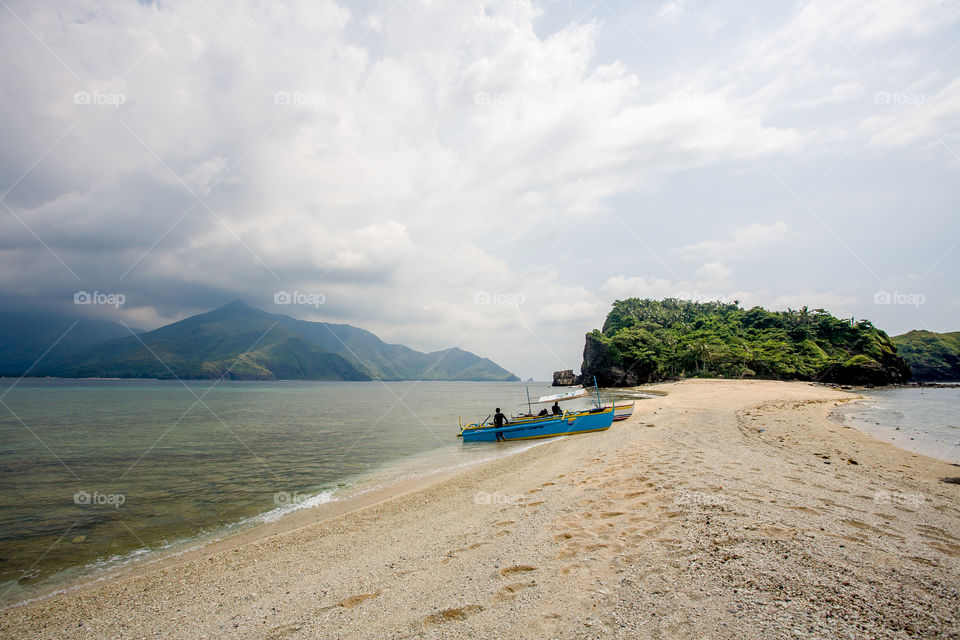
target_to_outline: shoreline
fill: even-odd
[[[78,637],[149,635],[164,637],[444,637],[448,636],[573,637],[662,633],[676,637],[867,637],[897,635],[909,628],[927,636],[960,637],[957,613],[960,583],[957,488],[939,481],[955,467],[890,445],[829,419],[831,406],[854,399],[849,393],[801,382],[695,380],[656,386],[670,393],[640,404],[632,417],[606,432],[546,440],[542,445],[406,487],[320,519],[314,509],[346,507],[332,502],[310,510],[296,526],[285,518],[255,528],[260,533],[246,540],[238,536],[110,580],[0,612],[0,634],[5,636]]]
[[[829,414],[830,418],[842,426],[855,429],[881,442],[890,444],[906,452],[927,456],[960,468],[960,441],[948,441],[950,437],[941,427],[939,435],[935,429],[932,433],[929,429],[939,427],[925,422],[922,411],[932,403],[943,402],[938,399],[913,397],[906,401],[902,398],[898,401],[892,400],[884,393],[899,391],[945,391],[956,387],[936,385],[920,386],[893,386],[857,389],[858,398],[842,407],[834,408]],[[891,420],[879,407],[892,402],[896,403],[899,419]],[[920,431],[919,424],[924,424],[928,430]],[[919,402],[917,406],[910,406],[909,401]]]
[[[231,528],[245,525],[242,521],[226,525],[221,531],[211,532],[206,540],[192,537],[175,541],[171,550],[158,549],[146,550],[144,557],[103,571],[102,575],[92,574],[80,576],[38,592],[23,600],[0,607],[0,613],[87,591],[133,576],[138,576],[217,553],[224,552],[268,538],[320,523],[414,492],[423,490],[476,467],[495,463],[501,459],[520,454],[529,449],[547,444],[547,440],[527,443],[511,443],[515,451],[493,452],[491,457],[448,467],[430,469],[421,475],[392,478],[384,485],[376,484],[340,499],[331,500],[314,506],[287,511],[274,519],[264,520],[269,511],[248,518],[252,523],[237,531]]]

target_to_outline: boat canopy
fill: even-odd
[[[536,402],[540,403],[570,400],[586,396],[589,392],[588,390],[581,387],[581,388],[572,390],[558,394],[545,396],[541,396]]]

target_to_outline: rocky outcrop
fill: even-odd
[[[578,377],[574,374],[572,370],[563,370],[553,372],[553,381],[552,386],[572,386],[578,384]]]
[[[590,334],[586,335],[580,379],[583,386],[593,386],[595,376],[599,387],[611,387],[636,386],[650,381],[651,371],[646,371],[639,367],[635,366],[627,368],[624,364],[611,355],[608,347]]]
[[[899,356],[891,353],[892,357],[883,358],[883,363],[864,355],[857,355],[849,359],[841,365],[830,369],[821,376],[820,381],[849,385],[878,385],[901,384],[907,381],[912,376],[908,364]]]

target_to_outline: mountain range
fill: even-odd
[[[402,345],[385,343],[371,332],[349,325],[299,320],[286,315],[269,313],[235,301],[207,313],[196,315],[149,332],[136,333],[115,323],[33,314],[5,314],[0,317],[0,374],[41,376],[182,379],[222,378],[244,380],[298,379],[303,380],[421,380],[510,381],[519,379],[490,360],[455,347],[425,354]],[[57,346],[42,355],[62,335]]]

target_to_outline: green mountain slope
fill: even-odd
[[[659,301],[632,298],[615,302],[601,330],[587,334],[582,369],[584,379],[591,382],[594,375],[605,386],[629,386],[672,377],[753,377],[810,380],[851,384],[888,384],[906,381],[910,376],[910,369],[886,334],[865,320],[854,323],[834,317],[822,309],[773,312],[761,308],[743,309],[736,303],[698,302],[670,299]]]
[[[349,325],[302,321],[286,316],[274,316],[280,319],[281,325],[291,329],[320,347],[344,356],[366,372],[374,379],[389,380],[409,380],[413,379],[436,380],[506,381],[519,379],[514,375],[487,359],[457,348],[427,353],[416,351],[403,345],[385,343],[372,333]]]
[[[348,325],[301,321],[285,315],[267,313],[237,301],[207,313],[194,316],[136,337],[130,336],[98,344],[57,359],[49,359],[32,374],[68,377],[227,378],[237,379],[424,380],[517,380],[515,376],[489,360],[456,348],[430,353],[419,352],[402,345],[386,344],[370,332]]]
[[[36,364],[62,359],[98,343],[112,339],[131,335],[131,331],[121,325],[108,321],[31,312],[24,313],[12,312],[0,312],[0,376],[19,376],[28,371]]]
[[[910,366],[915,380],[922,381],[960,381],[960,332],[941,333],[919,330],[915,330],[891,338],[900,353]]]
[[[114,340],[91,347],[65,359],[40,367],[39,374],[67,377],[135,377],[169,379],[216,378],[265,380],[288,379],[367,380],[368,376],[343,357],[316,346],[294,332],[278,325],[270,315],[237,302],[204,314],[197,315],[144,334]]]

